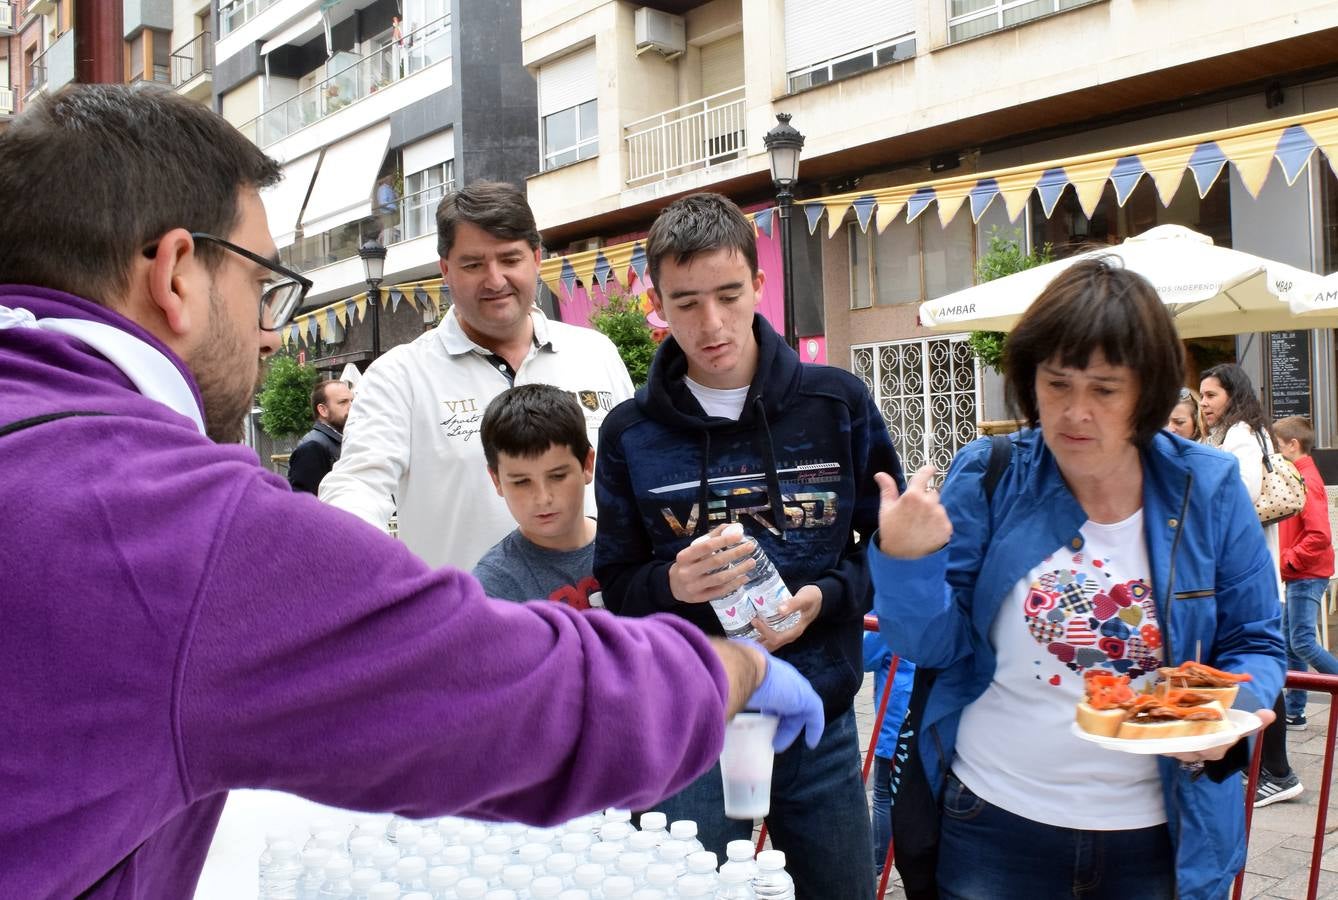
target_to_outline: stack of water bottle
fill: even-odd
[[[781,851],[764,851],[754,858],[752,842],[740,839],[727,845],[728,860],[718,868],[716,854],[702,849],[694,821],[667,822],[664,813],[643,813],[639,831],[626,810],[608,810],[604,814],[582,817],[557,828],[543,829],[514,824],[489,824],[454,818],[416,821],[399,817],[363,819],[353,823],[316,822],[302,845],[282,833],[268,834],[259,869],[259,900],[599,900],[794,900],[794,888]]]

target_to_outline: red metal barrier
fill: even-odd
[[[1310,864],[1307,900],[1314,900],[1317,896],[1327,817],[1327,812],[1334,766],[1335,742],[1338,737],[1338,677],[1306,672],[1288,671],[1285,686],[1290,688],[1327,693],[1330,698],[1323,767]],[[1245,797],[1247,847],[1253,812],[1253,799],[1259,771],[1262,749],[1262,740],[1256,740],[1249,775]],[[1233,900],[1240,900],[1243,888],[1244,868],[1235,880]]]

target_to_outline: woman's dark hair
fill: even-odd
[[[1255,433],[1268,433],[1269,423],[1248,374],[1238,364],[1224,363],[1209,368],[1201,374],[1200,381],[1212,378],[1218,381],[1227,395],[1229,402],[1213,431],[1223,433],[1239,422],[1243,422]]]
[[[1153,286],[1144,277],[1123,268],[1113,256],[1078,262],[1057,276],[1033,303],[1007,338],[1005,352],[1007,401],[1014,415],[1035,427],[1040,423],[1035,384],[1038,366],[1052,359],[1067,368],[1087,368],[1092,352],[1100,350],[1108,364],[1127,366],[1138,375],[1138,398],[1131,421],[1133,443],[1145,447],[1165,425],[1184,381],[1184,349],[1169,313]]]
[[[548,384],[529,384],[514,387],[500,394],[489,403],[482,418],[480,436],[488,469],[497,472],[499,452],[518,458],[533,458],[541,456],[554,446],[566,446],[580,463],[584,464],[592,447],[585,417],[576,399],[571,393]]]
[[[240,190],[270,186],[281,178],[281,168],[232,125],[205,106],[154,84],[132,85],[72,85],[28,107],[0,136],[0,282],[29,284],[66,291],[103,304],[123,295],[128,287],[132,260],[164,233],[177,227],[227,237],[238,224]],[[224,252],[208,242],[199,242],[195,249],[207,266],[217,265]]]
[[[438,240],[438,254],[441,259],[447,259],[454,243],[456,227],[459,222],[468,222],[500,240],[523,240],[533,249],[538,249],[541,241],[533,213],[523,192],[512,184],[480,180],[445,196],[439,204],[436,213]]]

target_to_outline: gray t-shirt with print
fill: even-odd
[[[472,573],[480,582],[488,596],[515,601],[542,599],[564,603],[576,609],[603,608],[599,585],[593,575],[594,541],[579,549],[565,551],[548,549],[533,543],[516,529],[491,548],[476,565]]]

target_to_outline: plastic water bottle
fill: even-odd
[[[440,858],[445,846],[444,840],[436,830],[431,831],[425,831],[415,847],[415,854],[425,859],[430,867],[444,863]]]
[[[618,873],[627,876],[632,880],[635,887],[641,887],[645,880],[646,870],[653,858],[647,853],[626,850],[619,857],[616,863]]]
[[[717,900],[754,900],[754,894],[747,874],[740,868],[730,869],[727,864],[720,872],[716,895]]]
[[[298,848],[294,842],[287,840],[279,840],[270,846],[270,861],[263,874],[265,893],[260,896],[265,900],[297,900],[298,881],[303,873]]]
[[[747,574],[747,582],[727,598],[744,605],[743,600],[751,601],[756,615],[760,615],[774,631],[783,632],[795,626],[801,617],[797,610],[785,615],[780,615],[779,608],[793,596],[757,540],[752,540],[753,552],[733,565],[739,565],[748,558],[754,560],[754,566]],[[740,542],[745,539],[742,525],[736,523],[726,527],[721,534],[727,538]]]
[[[394,843],[402,857],[417,856],[417,845],[424,835],[424,829],[411,821],[407,821],[398,828]]]
[[[686,860],[692,851],[690,845],[686,842],[671,838],[662,843],[658,850],[658,861],[671,865],[677,875],[684,873],[687,867]]]
[[[644,882],[647,887],[656,888],[668,894],[672,894],[677,881],[677,876],[672,865],[665,863],[656,862],[648,865],[645,870],[644,877]]]
[[[553,875],[545,875],[535,878],[531,883],[529,889],[529,896],[534,900],[556,900],[564,889],[563,881],[558,877]]]
[[[390,882],[396,882],[396,869],[400,856],[398,849],[390,844],[382,844],[373,851],[371,868],[375,869],[381,873],[383,881]]]
[[[350,857],[356,869],[374,868],[373,859],[376,849],[383,844],[383,837],[362,833],[351,838],[349,842]]]
[[[552,854],[553,850],[549,844],[533,842],[528,842],[521,845],[515,852],[515,858],[518,863],[530,866],[537,871],[542,868],[545,860]]]
[[[573,886],[588,892],[596,890],[601,885],[606,874],[604,867],[596,863],[587,863],[577,866],[573,873]]]
[[[483,825],[476,823],[472,823],[465,826],[459,834],[459,844],[469,848],[471,855],[476,856],[483,853],[482,844],[489,836],[488,829]]]
[[[472,854],[469,847],[457,844],[444,848],[439,855],[441,865],[468,868],[472,862]]]
[[[690,855],[687,859],[687,874],[680,877],[679,882],[690,876],[698,876],[704,880],[708,889],[714,890],[717,882],[717,857],[715,853],[710,851],[698,851]]]
[[[691,874],[682,876],[678,881],[676,887],[676,895],[679,900],[712,900],[715,896],[715,878],[708,879],[701,875]]]
[[[372,887],[368,894],[369,900],[400,900],[401,896],[401,891],[398,885],[393,882],[380,882]]]
[[[792,879],[785,869],[786,858],[784,852],[779,850],[766,850],[757,855],[756,861],[757,870],[751,882],[756,900],[795,900],[795,887]]]
[[[710,605],[717,616],[726,637],[732,639],[754,639],[759,636],[751,623],[756,614],[756,609],[740,589],[710,600]],[[711,539],[710,533],[700,536],[691,543],[695,545]],[[727,564],[710,570],[707,574],[714,574],[728,568]],[[728,526],[723,533],[729,535],[735,526]],[[742,537],[742,527],[738,525],[738,535]]]
[[[281,831],[270,831],[265,834],[265,847],[258,860],[258,896],[262,897],[266,896],[266,873],[272,861],[272,846],[278,842],[288,840],[288,835]]]
[[[329,861],[325,868],[325,876],[317,896],[319,900],[347,900],[352,896],[353,890],[351,879],[353,868],[351,861],[346,858],[334,858]]]
[[[501,886],[501,873],[508,861],[507,857],[497,854],[484,854],[476,857],[473,862],[473,874],[484,880],[488,887],[492,888]]]
[[[544,874],[557,877],[562,883],[563,887],[571,886],[573,873],[580,861],[573,853],[559,852],[549,856],[543,861]]]
[[[428,886],[426,881],[427,863],[424,858],[417,856],[409,856],[400,858],[395,867],[395,879],[404,892],[426,891]]]
[[[395,814],[390,819],[386,825],[384,833],[386,839],[390,844],[398,846],[400,832],[403,827],[410,826],[417,828],[413,821],[405,817]]]
[[[350,877],[350,882],[352,889],[351,900],[371,900],[371,890],[380,880],[380,873],[372,869],[362,868],[354,870]]]
[[[492,833],[481,843],[482,855],[495,855],[509,858],[514,848],[513,840],[511,836],[499,833]]]
[[[740,840],[729,841],[726,847],[727,860],[720,870],[721,877],[728,870],[737,870],[743,872],[749,882],[758,869],[754,857],[754,846],[750,840]]]
[[[677,820],[670,825],[669,834],[673,839],[684,841],[689,844],[691,853],[701,852],[704,848],[698,837],[698,827],[696,822],[692,820]]]
[[[456,897],[460,900],[482,900],[489,890],[488,885],[484,879],[476,876],[471,876],[462,879],[455,885]]]
[[[427,874],[428,891],[435,900],[446,900],[455,896],[454,886],[465,876],[465,872],[457,866],[449,865],[444,865],[431,868]]]
[[[304,849],[300,856],[303,870],[297,885],[297,900],[317,900],[320,888],[324,882],[324,873],[326,865],[332,860],[333,854],[329,849],[313,846],[308,849]]]
[[[501,875],[501,882],[503,887],[519,893],[527,891],[534,878],[534,871],[533,866],[517,863],[504,866]]]
[[[444,817],[437,823],[437,831],[443,839],[445,846],[452,846],[458,843],[459,836],[466,824],[464,820],[452,817]]]
[[[559,844],[562,851],[573,855],[580,859],[584,858],[593,843],[592,835],[588,832],[573,832],[562,835]]]
[[[636,831],[629,835],[626,841],[626,851],[645,853],[653,857],[656,855],[656,851],[663,838],[667,838],[667,831],[660,836],[655,833],[642,830]]]
[[[601,867],[606,874],[616,874],[615,866],[617,858],[621,853],[621,846],[617,844],[601,842],[591,846],[588,857],[590,863]]]
[[[602,897],[606,900],[624,900],[631,897],[636,888],[632,878],[622,875],[610,875],[604,879],[601,890]]]
[[[650,811],[642,814],[640,822],[641,832],[652,835],[656,838],[657,845],[668,837],[667,830],[668,826],[667,817],[663,812],[655,811]]]

